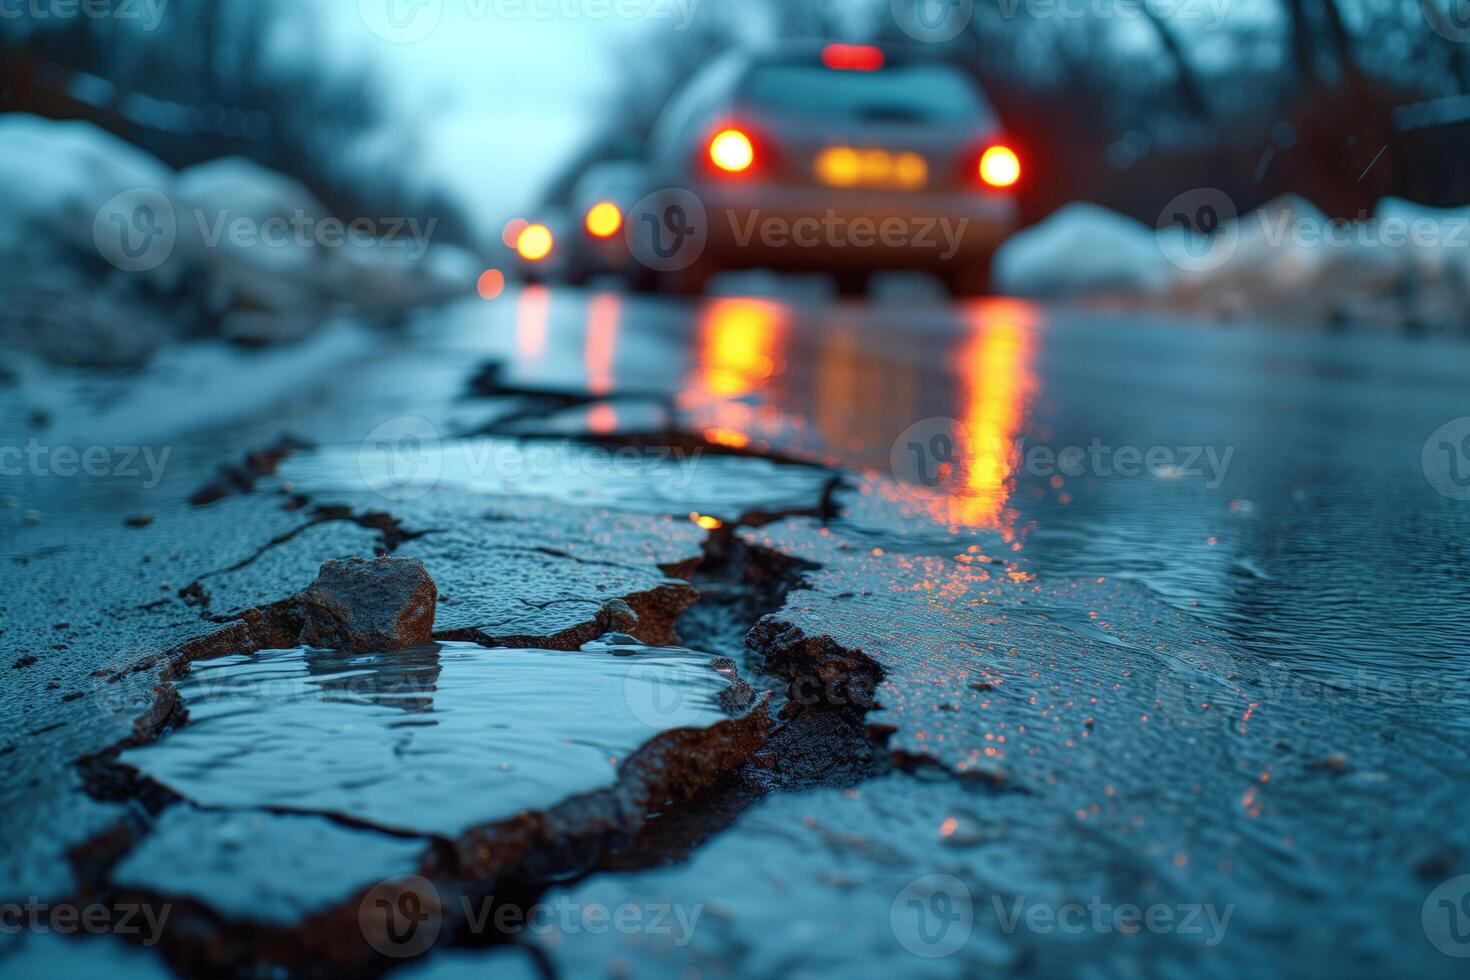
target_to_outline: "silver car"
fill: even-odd
[[[658,287],[675,292],[701,292],[712,275],[731,269],[765,269],[828,273],[842,292],[861,292],[872,272],[915,268],[936,274],[959,295],[985,291],[992,253],[1019,222],[1016,195],[1024,176],[1019,154],[1008,142],[993,110],[972,79],[958,67],[923,51],[863,45],[797,45],[727,56],[706,68],[673,100],[655,127],[648,157],[650,192],[627,221],[630,247],[643,266],[655,270]]]

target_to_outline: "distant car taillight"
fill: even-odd
[[[550,255],[554,246],[554,238],[549,228],[540,224],[530,224],[521,231],[517,239],[516,249],[522,259],[529,262],[538,262]]]
[[[829,44],[823,49],[822,58],[825,67],[836,70],[875,71],[883,67],[885,59],[882,49],[871,45]]]
[[[1016,152],[1004,145],[997,144],[988,147],[980,157],[978,168],[978,175],[985,184],[995,188],[1008,188],[1017,183],[1021,175],[1021,164]]]
[[[753,143],[747,134],[736,128],[726,128],[716,133],[711,139],[708,146],[708,156],[710,161],[717,170],[727,174],[742,174],[749,170],[755,162],[755,151]]]
[[[622,229],[624,218],[620,208],[612,202],[602,201],[592,206],[585,215],[585,227],[588,233],[595,238],[606,239],[613,237]]]

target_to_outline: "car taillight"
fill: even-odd
[[[989,146],[981,155],[978,166],[978,175],[985,184],[997,188],[1005,188],[1013,186],[1020,179],[1021,169],[1019,158],[1013,150],[1004,145],[997,144]]]
[[[604,239],[613,237],[622,229],[624,218],[620,208],[612,202],[603,201],[593,205],[586,213],[584,225],[588,233],[595,238]]]
[[[832,70],[875,71],[883,67],[885,60],[884,52],[879,48],[871,45],[829,44],[824,49],[822,55],[823,65]]]
[[[741,174],[749,170],[755,162],[755,151],[753,143],[747,134],[736,128],[726,128],[716,133],[711,139],[708,145],[708,156],[711,163],[717,170],[727,174]]]
[[[524,228],[517,238],[516,249],[521,258],[529,262],[538,262],[546,258],[553,251],[554,241],[552,233],[545,225],[531,224]]]

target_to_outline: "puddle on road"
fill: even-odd
[[[460,642],[394,653],[356,654],[300,648],[198,662],[176,686],[189,713],[188,723],[153,744],[124,752],[120,760],[203,807],[339,814],[372,825],[404,832],[456,837],[472,827],[551,807],[566,798],[611,786],[621,760],[665,730],[706,727],[727,718],[718,700],[730,681],[712,668],[712,656],[678,648],[590,645],[576,652],[487,648]]]

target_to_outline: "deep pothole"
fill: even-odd
[[[697,565],[680,569],[701,598],[673,621],[682,645],[725,659],[777,710],[770,725],[739,725],[712,752],[693,735],[646,743],[631,777],[599,800],[578,796],[545,813],[522,814],[525,819],[452,837],[431,837],[420,874],[445,883],[466,903],[491,894],[534,902],[548,891],[600,872],[632,871],[680,861],[768,793],[813,786],[853,784],[887,769],[886,755],[871,740],[863,720],[869,705],[802,689],[780,657],[773,672],[762,638],[774,636],[768,621],[815,566],[746,542],[734,525],[710,534]],[[239,921],[202,902],[164,894],[142,895],[111,880],[114,869],[145,848],[159,821],[175,808],[195,808],[198,804],[118,764],[116,752],[85,761],[82,771],[92,795],[131,806],[128,818],[72,855],[83,894],[177,901],[189,926],[164,938],[163,955],[182,970],[212,974],[243,971],[262,957],[293,973],[379,973],[395,965],[367,952],[354,918],[359,896],[286,927]],[[213,643],[155,660],[169,663],[155,708],[126,744],[144,745],[188,724],[188,714],[172,681],[186,675],[192,662],[214,660],[242,647],[257,650],[276,648],[291,630],[289,602],[251,611]],[[484,946],[515,942],[514,936],[448,920],[439,947]],[[375,832],[373,824],[321,814],[348,829]],[[636,811],[638,819],[622,823],[610,814]]]

